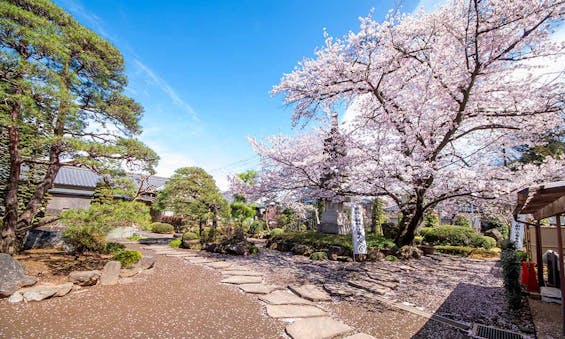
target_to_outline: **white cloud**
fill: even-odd
[[[133,62],[138,69],[141,70],[150,81],[153,84],[159,87],[163,92],[167,94],[174,104],[180,107],[191,116],[194,121],[200,121],[197,115],[191,106],[183,100],[169,84],[155,73],[153,70],[139,60],[140,59],[134,58]]]

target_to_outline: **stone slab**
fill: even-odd
[[[263,276],[263,274],[258,272],[245,270],[231,271],[222,270],[222,274],[227,275],[236,276]]]
[[[185,259],[191,263],[196,264],[204,264],[214,262],[214,260],[206,258],[198,257],[185,257]]]
[[[168,257],[197,257],[197,254],[189,253],[175,253],[169,254],[164,254]]]
[[[228,267],[223,270],[225,271],[245,271],[249,270],[249,268],[244,266],[234,265],[235,266]]]
[[[321,318],[301,319],[287,326],[286,331],[289,336],[294,339],[320,339],[331,338],[345,334],[353,330],[351,327],[339,321],[326,317]]]
[[[320,287],[313,285],[300,285],[302,286],[288,285],[289,289],[301,297],[308,300],[315,301],[331,301],[330,295]]]
[[[384,295],[391,290],[388,289],[381,285],[373,283],[369,281],[363,280],[350,280],[349,279],[348,284],[354,287],[358,288],[380,295]]]
[[[269,316],[273,318],[306,318],[327,316],[327,312],[315,306],[311,305],[267,305],[266,309]]]
[[[344,339],[376,339],[376,338],[370,335],[363,333],[358,333],[353,335],[342,338]]]
[[[274,285],[256,284],[242,284],[238,286],[241,290],[242,290],[247,293],[254,294],[268,294],[276,290],[282,289],[283,287],[278,286]]]
[[[311,301],[301,298],[294,294],[286,290],[278,290],[266,295],[264,295],[259,297],[259,299],[273,305],[311,305],[312,303]]]
[[[227,263],[229,262],[225,262],[219,261],[221,262],[215,262],[207,263],[206,266],[207,266],[218,269],[222,269],[230,267],[233,264]]]
[[[561,293],[560,289],[552,287],[545,287],[545,286],[540,288],[540,293],[542,297],[544,297],[556,299],[561,299]]]
[[[235,284],[239,285],[244,284],[254,284],[261,283],[262,281],[262,277],[250,276],[231,276],[226,278],[221,281],[223,283]]]

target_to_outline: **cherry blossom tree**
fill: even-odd
[[[310,195],[327,198],[333,196],[385,196],[399,206],[402,216],[397,244],[410,245],[426,211],[453,199],[493,199],[562,171],[563,163],[550,158],[538,165],[505,162],[508,152],[518,145],[536,146],[547,132],[563,127],[564,65],[548,67],[564,55],[565,43],[552,40],[552,33],[563,21],[565,6],[563,1],[551,0],[510,1],[506,0],[455,0],[432,13],[418,12],[412,15],[393,15],[380,24],[370,17],[362,18],[359,31],[338,39],[326,35],[325,47],[317,51],[315,58],[305,59],[273,89],[273,94],[283,94],[285,102],[293,107],[293,123],[306,122],[323,115],[326,110],[348,105],[346,123],[343,127],[347,154],[339,158],[346,173],[338,188],[321,185],[324,164],[323,141],[328,132],[308,131],[297,137],[272,137],[265,142],[251,141],[262,158],[264,166],[254,191],[293,191],[296,196]]]

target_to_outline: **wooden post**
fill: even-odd
[[[559,213],[556,217],[556,224],[558,245],[558,249],[559,259],[558,259],[560,279],[561,299],[562,326],[562,335],[565,335],[565,278],[563,254],[563,243],[561,231],[561,224],[560,217]]]
[[[541,231],[540,226],[541,228],[540,222],[538,219],[535,226],[536,238],[536,259],[537,273],[538,283],[540,287],[545,286],[544,279],[543,269],[544,270],[542,255],[543,257],[542,248]]]

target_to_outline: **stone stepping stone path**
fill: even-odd
[[[239,276],[263,276],[263,274],[258,272],[253,271],[239,270],[228,271],[230,270],[226,271],[222,271],[223,276],[224,275]]]
[[[272,291],[283,289],[282,287],[274,285],[258,284],[240,284],[238,287],[243,291],[246,293],[253,294],[268,294],[274,292]]]
[[[267,305],[266,307],[267,313],[270,317],[275,318],[305,318],[327,316],[327,312],[313,305]]]
[[[231,264],[227,262],[222,261],[218,262],[212,262],[205,264],[206,266],[217,269],[223,269],[228,268],[233,264]]]
[[[247,284],[257,284],[262,283],[263,277],[261,276],[230,276],[220,281],[223,283],[234,284],[238,285]]]
[[[221,283],[235,285],[245,293],[259,295],[258,299],[266,303],[266,312],[268,316],[278,319],[282,319],[293,322],[286,327],[287,334],[294,339],[332,338],[338,336],[342,338],[354,331],[351,327],[337,320],[330,318],[327,312],[315,305],[315,302],[327,302],[332,300],[327,291],[333,294],[344,295],[358,295],[364,293],[357,288],[343,284],[327,284],[322,288],[318,286],[309,284],[299,286],[291,285],[287,288],[263,283],[263,273],[251,270],[247,267],[240,265],[235,265],[227,261],[202,256],[194,252],[176,250],[166,245],[161,246],[146,246],[142,249],[152,250],[159,255],[182,258],[191,264],[204,265],[213,269],[220,270],[224,278]],[[374,286],[381,284],[381,289],[399,282],[386,276],[391,272],[386,269],[368,279]],[[345,338],[351,339],[370,339],[374,337],[363,333],[359,333]]]
[[[328,317],[321,317],[316,318],[306,319],[299,320],[287,326],[286,331],[289,336],[294,339],[320,339],[331,338],[349,333],[353,331],[351,327],[341,322]]]
[[[264,301],[269,304],[276,305],[312,305],[311,301],[304,299],[288,291],[278,290],[266,295],[264,295],[259,297],[260,300]]]
[[[308,300],[316,302],[321,301],[331,301],[331,298],[329,294],[321,288],[315,285],[301,285],[303,286],[288,285],[289,289],[301,297]]]

